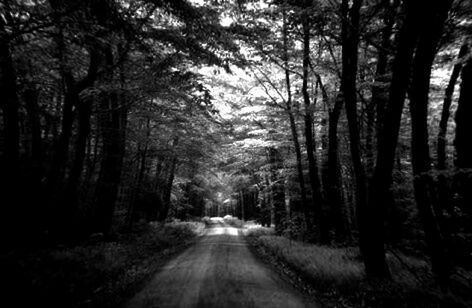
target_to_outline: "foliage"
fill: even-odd
[[[450,305],[456,307],[467,307],[470,303],[470,297],[460,291],[456,294],[442,295],[436,290],[432,282],[431,270],[426,262],[420,259],[409,257],[397,252],[388,253],[388,261],[394,274],[394,282],[370,281],[366,280],[358,249],[354,247],[332,247],[320,246],[292,240],[279,236],[267,235],[267,229],[255,228],[248,233],[250,241],[258,255],[262,258],[276,264],[279,269],[289,276],[294,275],[301,278],[306,285],[302,287],[328,307],[428,307],[438,305]],[[462,288],[466,286],[462,283]]]
[[[139,232],[121,236],[114,241],[106,242],[97,241],[93,239],[83,245],[70,248],[65,247],[20,253],[5,258],[2,262],[2,279],[10,292],[5,293],[12,297],[10,303],[15,303],[19,306],[44,304],[53,307],[65,306],[70,307],[114,307],[129,296],[158,269],[161,263],[177,252],[186,247],[196,236],[201,234],[204,226],[198,223],[176,222],[166,224],[155,224],[141,226]]]

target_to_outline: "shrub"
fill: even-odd
[[[60,307],[74,307],[78,306],[97,307],[114,307],[119,303],[123,296],[129,295],[137,285],[158,269],[157,264],[166,256],[188,243],[197,235],[202,234],[205,227],[203,223],[197,222],[174,222],[166,224],[156,223],[139,226],[139,233],[119,235],[117,241],[105,242],[91,241],[87,244],[70,248],[63,247],[31,252],[2,258],[1,270],[3,279],[9,284],[8,294],[13,297],[18,306],[37,306]]]
[[[228,215],[227,215],[223,218],[224,220],[224,222],[230,225],[238,228],[242,228],[244,225],[243,221],[235,217]]]
[[[355,249],[343,248],[333,248],[322,246],[318,246],[296,241],[292,241],[284,237],[269,235],[263,235],[258,238],[258,243],[263,246],[278,258],[284,260],[293,269],[315,284],[320,288],[325,289],[334,286],[339,289],[343,290],[351,288],[360,282],[364,277],[362,263],[356,260],[357,252]]]
[[[270,260],[283,270],[289,269],[289,276],[295,277],[294,281],[298,284],[301,280],[304,284],[303,288],[312,290],[318,299],[322,299],[324,304],[331,307],[471,307],[470,292],[462,292],[464,283],[454,287],[450,293],[442,293],[434,283],[430,265],[427,261],[420,258],[405,255],[397,251],[389,251],[386,257],[393,277],[393,281],[369,281],[365,279],[364,268],[358,247],[336,247],[320,246],[298,241],[293,241],[282,236],[273,236],[273,230],[266,228],[254,228],[247,231],[249,242],[253,244],[257,252],[262,255],[264,260]],[[459,282],[455,278],[454,283]]]

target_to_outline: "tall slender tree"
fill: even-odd
[[[466,227],[467,230],[470,230],[470,217],[472,217],[472,211],[471,207],[472,201],[472,152],[470,144],[470,138],[471,124],[470,117],[472,113],[471,103],[472,99],[472,56],[470,50],[466,58],[467,59],[462,70],[461,79],[462,77],[460,95],[457,110],[455,116],[455,120],[456,126],[454,143],[456,155],[454,164],[456,169],[456,179],[461,206],[468,216]]]
[[[349,1],[343,0],[341,5],[342,27],[342,66],[341,89],[344,101],[348,121],[349,131],[350,148],[354,171],[356,192],[356,199],[357,213],[359,228],[359,244],[368,277],[385,278],[391,276],[386,263],[383,242],[378,238],[378,233],[382,231],[377,222],[379,218],[378,212],[368,207],[367,200],[367,182],[365,168],[362,161],[360,147],[360,139],[357,109],[357,93],[356,82],[358,58],[358,49],[361,0],[354,0],[351,5]]]
[[[302,16],[303,40],[303,57],[302,92],[305,109],[304,119],[305,123],[305,141],[307,153],[309,169],[309,173],[312,195],[312,204],[314,215],[315,226],[318,230],[319,235],[318,236],[322,242],[328,242],[328,235],[325,231],[323,224],[325,221],[322,216],[323,200],[316,156],[316,144],[313,129],[313,119],[312,114],[315,106],[311,103],[308,89],[310,60],[310,22],[309,15],[311,11],[312,0],[305,0],[303,13]]]
[[[439,282],[443,287],[447,284],[449,268],[449,262],[441,229],[436,216],[441,214],[434,211],[433,205],[435,201],[433,180],[431,174],[431,160],[429,150],[428,121],[429,88],[432,65],[437,51],[445,22],[453,0],[428,2],[428,7],[421,13],[426,15],[426,19],[421,25],[419,38],[412,69],[412,82],[410,90],[410,110],[412,125],[412,134],[411,143],[415,198],[424,227],[426,240],[431,254],[433,271],[436,275]]]
[[[0,175],[0,191],[4,200],[6,201],[2,208],[4,212],[2,220],[0,224],[2,228],[1,232],[2,236],[7,235],[4,243],[10,243],[8,236],[11,228],[15,229],[19,213],[18,198],[19,173],[20,169],[19,152],[19,141],[20,136],[19,123],[19,100],[17,92],[17,86],[16,73],[13,64],[12,56],[10,48],[10,38],[7,29],[6,21],[10,19],[9,12],[5,13],[4,17],[0,18],[0,93],[2,93],[2,98],[0,104],[2,110],[4,149],[0,159],[0,167],[2,171]]]
[[[291,131],[297,162],[297,171],[303,210],[305,218],[305,222],[308,229],[312,229],[312,223],[307,202],[307,195],[303,170],[301,150],[295,118],[293,108],[293,104],[289,63],[288,29],[287,10],[287,4],[285,1],[282,5],[282,34],[283,46],[282,57],[284,68],[286,90],[287,92],[287,98],[285,102],[285,109],[289,117]]]

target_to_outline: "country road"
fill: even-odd
[[[218,223],[208,229],[205,235],[194,245],[165,265],[140,292],[135,295],[124,307],[129,308],[154,307],[296,307],[319,307],[315,303],[311,302],[291,286],[282,280],[267,266],[253,256],[239,230],[223,223]]]

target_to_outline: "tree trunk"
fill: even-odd
[[[471,164],[472,158],[471,153],[471,148],[469,143],[470,139],[470,129],[472,121],[469,117],[472,113],[472,104],[470,103],[472,96],[472,89],[470,86],[472,83],[472,60],[469,58],[462,70],[462,78],[460,96],[458,106],[455,117],[456,127],[454,144],[456,151],[455,167],[460,168],[471,168]]]
[[[326,183],[325,187],[328,206],[329,206],[331,220],[334,224],[336,237],[336,241],[342,242],[349,238],[347,224],[345,214],[343,210],[344,204],[341,178],[341,174],[338,153],[338,124],[343,105],[343,100],[340,96],[336,98],[333,108],[329,111],[328,138],[328,149],[326,167]]]
[[[437,170],[440,171],[437,181],[438,206],[440,211],[447,211],[449,216],[454,217],[455,215],[452,204],[452,199],[451,188],[448,183],[448,176],[444,173],[447,169],[446,149],[448,121],[450,116],[450,109],[452,101],[455,85],[462,69],[463,63],[462,64],[463,59],[468,52],[468,44],[464,43],[460,49],[457,61],[453,68],[448,85],[445,91],[442,111],[439,126],[439,130],[437,140]],[[441,221],[442,228],[444,227],[445,236],[449,236],[451,231],[451,225],[449,225],[446,219]]]
[[[263,193],[262,198],[264,202],[263,223],[262,223],[264,226],[264,222],[267,227],[270,227],[272,222],[272,217],[274,216],[272,204],[271,199],[271,193],[270,176],[269,174],[265,174],[265,180],[264,178],[265,184],[265,188]]]
[[[369,186],[369,210],[375,213],[372,223],[377,225],[372,228],[377,231],[372,236],[381,237],[376,240],[377,244],[378,255],[384,254],[383,241],[383,221],[385,197],[390,195],[390,188],[392,180],[392,175],[402,113],[407,90],[409,82],[410,69],[416,44],[418,37],[418,30],[420,26],[420,14],[423,3],[413,1],[405,4],[406,16],[399,33],[396,53],[393,65],[393,71],[389,97],[385,110],[378,112],[379,119],[377,143],[377,156],[375,170]]]
[[[25,106],[27,113],[31,137],[31,160],[26,177],[26,193],[23,198],[24,207],[22,209],[27,215],[23,215],[24,223],[29,226],[28,229],[36,231],[39,228],[44,228],[44,208],[36,206],[39,204],[44,204],[44,197],[42,188],[43,168],[43,150],[41,132],[40,112],[38,102],[39,92],[37,86],[30,80],[28,80],[23,94]]]
[[[285,189],[283,179],[279,173],[279,172],[282,167],[282,158],[279,153],[277,149],[272,147],[268,148],[270,164],[271,168],[271,179],[270,183],[273,203],[272,206],[274,213],[274,218],[275,230],[278,235],[282,234],[285,228],[284,224],[286,216],[285,203]]]
[[[336,241],[341,242],[345,241],[351,236],[348,231],[348,225],[344,209],[344,204],[339,161],[338,154],[338,124],[343,105],[343,101],[342,96],[338,95],[334,103],[333,107],[328,109],[328,127],[327,150],[327,158],[323,164],[322,176],[327,208],[329,212],[324,215],[323,219],[328,221],[325,225],[325,234],[329,234],[331,226],[334,226],[336,237]],[[317,82],[321,91],[325,106],[330,106],[328,95],[322,81],[321,76],[317,74]]]
[[[101,94],[99,123],[102,136],[102,152],[101,167],[96,192],[96,216],[95,231],[104,233],[106,236],[110,233],[119,186],[121,179],[121,175],[125,146],[126,118],[127,110],[124,106],[125,102],[121,101],[120,96],[113,89],[112,92],[106,91]],[[113,56],[111,50],[106,50],[106,64],[109,66],[113,64]],[[113,80],[113,73],[109,71],[105,81],[111,83]]]
[[[80,101],[79,95],[85,89],[92,86],[97,76],[98,64],[98,54],[94,51],[90,51],[90,62],[87,75],[81,81],[76,82],[71,72],[66,70],[62,71],[66,86],[62,112],[61,132],[56,143],[51,167],[47,181],[47,191],[50,204],[53,234],[54,233],[63,239],[68,232],[76,232],[75,227],[71,220],[74,216],[76,209],[76,186],[82,170],[87,135],[79,135],[77,141],[77,148],[78,152],[73,166],[71,182],[67,184],[64,190],[62,191],[64,174],[68,160],[69,154],[70,141],[72,137],[75,114],[74,107],[79,107]],[[84,134],[87,129],[82,126],[80,133]]]
[[[462,61],[468,52],[468,44],[464,43],[459,52],[457,63],[454,66],[450,78],[448,85],[445,91],[442,111],[439,125],[439,129],[437,141],[437,168],[440,170],[446,170],[446,142],[447,128],[450,115],[450,109],[452,101],[455,86],[463,65]]]
[[[303,210],[304,210],[305,222],[307,226],[307,229],[311,229],[311,221],[309,211],[307,204],[306,190],[302,163],[301,151],[295,119],[292,108],[292,100],[291,87],[290,74],[288,64],[288,33],[286,15],[286,8],[284,3],[282,10],[283,16],[283,53],[283,60],[285,68],[285,80],[287,92],[288,96],[286,102],[286,111],[289,117],[291,132],[295,150],[297,162],[297,168],[300,191]]]
[[[79,106],[80,102],[79,96],[82,91],[91,86],[92,86],[97,77],[99,61],[99,53],[94,49],[90,51],[90,61],[87,74],[82,80],[76,82],[71,72],[64,69],[62,72],[66,90],[62,110],[62,115],[61,132],[55,145],[55,149],[53,157],[53,161],[48,178],[48,192],[54,203],[54,194],[58,189],[63,179],[64,173],[68,159],[70,142],[72,135],[75,115],[74,106],[84,111],[81,116],[86,116],[90,117],[90,112],[85,110],[89,107],[83,106]],[[73,167],[76,167],[73,171],[71,181],[75,182],[80,175],[83,164],[83,156],[85,149],[85,143],[88,136],[87,128],[82,125],[80,128],[78,140],[76,146],[78,151]],[[57,207],[61,205],[53,204],[54,212],[58,211]],[[69,187],[74,186],[72,190],[76,189],[74,183],[70,183]],[[63,44],[61,37],[58,43],[59,45]],[[82,118],[80,124],[86,124]],[[59,220],[63,215],[59,214]],[[60,65],[65,66],[65,62]],[[62,196],[68,198],[65,194]],[[88,118],[85,122],[89,121]],[[85,132],[87,135],[83,135]]]
[[[91,126],[90,128],[90,120],[92,113],[92,107],[93,101],[89,98],[81,101],[78,97],[74,100],[77,104],[76,108],[78,112],[78,132],[75,147],[75,155],[69,175],[66,188],[65,203],[72,205],[71,213],[75,212],[78,200],[77,199],[77,190],[79,186],[84,165],[84,161],[86,156],[87,141],[89,138]],[[97,77],[98,66],[103,55],[99,53],[98,48],[92,48],[90,52],[90,64],[87,76],[77,84],[77,96],[86,88],[93,85]]]
[[[83,183],[84,183],[83,191],[88,192],[91,190],[89,188],[92,183],[92,180],[95,173],[99,158],[99,147],[101,134],[100,131],[100,125],[95,125],[94,133],[89,139],[89,143],[87,149],[87,159],[86,170]],[[87,193],[88,196],[93,196],[93,193]]]
[[[24,100],[29,122],[31,129],[31,156],[34,164],[33,168],[35,169],[34,173],[36,174],[33,176],[40,179],[42,176],[42,168],[41,163],[43,154],[41,133],[40,112],[38,104],[38,98],[39,92],[35,85],[30,82],[24,92]]]
[[[395,10],[398,5],[397,3],[390,4],[390,0],[383,0],[384,9],[382,13],[383,27],[382,31],[381,44],[378,49],[378,53],[374,84],[372,86],[372,97],[370,105],[368,106],[367,121],[366,152],[366,157],[369,173],[372,174],[375,160],[374,155],[374,123],[376,127],[377,136],[380,136],[381,132],[381,128],[385,115],[385,109],[388,99],[388,90],[387,85],[388,81],[387,70],[389,55],[389,51],[391,48],[391,37],[393,28],[395,21]]]
[[[48,185],[50,189],[51,193],[56,190],[58,185],[62,178],[67,161],[69,150],[69,145],[72,134],[72,129],[74,117],[74,112],[73,107],[79,102],[79,94],[76,90],[71,80],[67,87],[67,92],[65,95],[62,113],[61,132],[55,146],[54,156],[48,180]]]
[[[439,213],[435,213],[433,208],[434,196],[433,180],[431,174],[431,161],[429,152],[428,119],[429,92],[431,69],[442,32],[443,26],[448,14],[452,1],[436,0],[429,4],[425,12],[424,6],[422,14],[427,18],[423,22],[416,52],[414,57],[412,83],[410,93],[410,107],[412,126],[412,164],[413,168],[415,197],[421,219],[424,226],[426,242],[430,251],[433,272],[443,288],[447,285],[449,270],[448,258],[442,233],[436,217]]]
[[[372,87],[372,104],[376,114],[376,132],[378,137],[381,133],[381,130],[385,115],[385,111],[388,101],[388,89],[387,85],[388,81],[387,71],[389,55],[389,51],[392,44],[391,39],[394,23],[395,25],[395,11],[398,5],[397,1],[391,5],[389,0],[383,0],[383,4],[385,7],[382,18],[383,20],[383,27],[382,32],[381,45],[378,51],[378,56],[374,84]]]
[[[148,151],[147,143],[143,149],[138,149],[138,156],[140,157],[138,174],[136,183],[134,188],[132,197],[129,204],[127,215],[127,227],[130,232],[132,229],[135,216],[136,203],[139,202],[139,197],[142,196],[141,188],[145,172],[146,167],[147,149]]]
[[[5,28],[4,19],[0,17],[0,92],[2,95],[0,102],[3,118],[3,133],[1,137],[3,138],[2,151],[0,158],[0,192],[4,203],[2,205],[1,233],[1,237],[5,237],[4,243],[8,246],[14,239],[11,235],[18,228],[17,223],[19,207],[17,204],[19,197],[17,193],[19,178],[19,104],[17,93],[16,74],[13,66],[12,57],[10,50],[10,43],[7,32]]]
[[[139,197],[143,195],[141,189],[142,184],[146,168],[146,164],[148,148],[148,142],[150,135],[151,131],[150,124],[150,119],[147,119],[146,128],[146,139],[143,147],[141,150],[141,144],[138,145],[138,157],[140,157],[138,174],[136,184],[134,188],[132,197],[129,203],[127,217],[127,227],[130,232],[132,229],[135,216],[136,203],[139,202]]]
[[[87,141],[90,133],[90,119],[92,108],[92,101],[88,100],[86,101],[82,101],[77,108],[78,112],[78,133],[75,146],[75,155],[69,175],[66,190],[65,199],[65,204],[68,204],[71,208],[71,214],[75,214],[78,202],[77,197],[77,190],[80,183],[80,178],[82,174],[84,162],[86,154]]]
[[[456,127],[454,144],[456,152],[455,166],[456,168],[456,181],[458,185],[458,191],[460,200],[460,204],[464,212],[468,214],[468,221],[466,224],[467,231],[471,231],[472,203],[472,152],[470,142],[470,134],[472,130],[472,64],[472,59],[470,56],[462,70],[462,78],[460,96],[457,110],[455,116]]]
[[[367,277],[384,278],[391,277],[386,263],[383,238],[377,234],[383,233],[381,219],[377,212],[368,207],[367,200],[367,187],[365,170],[362,162],[360,148],[360,140],[357,110],[357,99],[356,82],[358,55],[359,25],[360,9],[362,2],[361,0],[354,0],[350,8],[348,0],[343,0],[341,6],[343,20],[342,27],[342,52],[343,68],[341,84],[342,92],[344,99],[349,128],[350,146],[352,160],[355,177],[357,214],[359,227],[359,243],[365,266]]]
[[[171,161],[170,169],[167,180],[163,195],[163,208],[160,212],[159,219],[161,222],[165,221],[168,215],[171,203],[171,196],[173,183],[175,175],[175,172],[178,160],[177,161],[177,156],[175,153],[174,156],[172,160]],[[178,137],[175,137],[173,143],[173,147],[175,152],[178,144]]]
[[[307,153],[309,169],[309,174],[312,193],[312,203],[314,215],[314,227],[318,228],[318,236],[321,242],[325,243],[329,241],[329,234],[325,232],[323,215],[322,211],[323,207],[323,200],[321,192],[321,186],[316,158],[316,147],[314,135],[312,127],[313,123],[312,114],[313,106],[311,105],[308,90],[309,68],[310,44],[310,27],[308,15],[308,12],[311,2],[310,0],[305,0],[305,10],[302,17],[303,33],[303,73],[302,92],[305,108],[305,113],[304,117],[305,123],[305,141]]]

